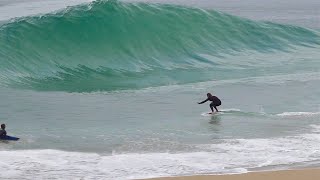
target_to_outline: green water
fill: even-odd
[[[320,35],[318,30],[300,26],[245,19],[208,8],[204,9],[168,4],[120,2],[116,1],[96,1],[44,14],[23,17],[2,21],[0,27],[0,123],[6,123],[8,135],[20,137],[20,142],[0,142],[1,179],[130,179],[178,175],[243,173],[251,170],[295,167],[299,165],[311,166],[319,163],[320,73]],[[204,100],[208,91],[222,99],[221,113],[214,116],[205,115],[209,110],[209,104],[198,105],[197,102]]]
[[[267,60],[272,66],[254,66],[265,62],[264,58],[247,60],[247,53],[253,53],[253,55],[281,53],[285,55],[296,52],[305,47],[309,47],[311,51],[316,52],[320,42],[319,32],[309,29],[288,25],[275,24],[270,22],[256,22],[211,10],[206,10],[181,6],[140,3],[122,3],[115,1],[100,1],[85,5],[81,5],[65,9],[56,13],[39,16],[20,18],[14,21],[0,25],[0,43],[2,47],[0,52],[1,74],[1,83],[9,87],[47,91],[85,92],[137,89],[166,85],[192,83],[203,81],[263,75],[261,68],[272,73],[282,71],[276,59]],[[243,56],[243,53],[246,57],[234,59],[229,57]]]

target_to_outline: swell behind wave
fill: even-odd
[[[37,90],[80,92],[104,91],[143,88],[164,85],[187,83],[210,80],[214,77],[226,71],[232,71],[234,68],[222,66],[221,59],[226,55],[249,50],[264,53],[269,53],[275,51],[287,51],[294,46],[306,46],[311,47],[320,44],[320,37],[318,32],[298,27],[262,22],[255,22],[215,11],[171,5],[139,3],[128,3],[113,1],[96,1],[89,4],[71,7],[59,12],[37,16],[21,18],[4,24],[0,26],[0,83],[11,87],[26,88]]]

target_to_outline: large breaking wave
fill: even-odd
[[[214,11],[173,5],[140,3],[127,3],[115,1],[96,1],[91,3],[67,8],[61,11],[48,14],[16,19],[0,25],[0,83],[4,86],[37,90],[79,92],[106,91],[141,88],[174,84],[179,84],[203,81],[226,77],[234,72],[250,67],[253,63],[226,62],[226,56],[231,56],[240,52],[272,53],[276,51],[286,52],[298,47],[318,47],[320,40],[319,32],[289,25],[283,25],[266,22],[256,22]],[[249,71],[242,71],[243,75]]]

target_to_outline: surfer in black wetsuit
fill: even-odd
[[[203,101],[198,103],[198,104],[202,104],[208,101],[212,101],[212,103],[210,103],[210,107],[212,111],[212,113],[214,112],[213,108],[217,111],[215,112],[219,112],[217,108],[217,106],[220,106],[221,105],[221,101],[218,97],[214,96],[210,93],[207,93],[207,99]]]
[[[7,134],[5,128],[6,128],[5,124],[1,124],[0,137],[6,136]]]

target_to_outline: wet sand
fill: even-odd
[[[200,175],[192,176],[172,177],[154,178],[151,180],[315,180],[320,179],[320,169],[303,169],[301,170],[288,170],[272,171],[256,172],[252,172],[243,174],[227,175]]]

